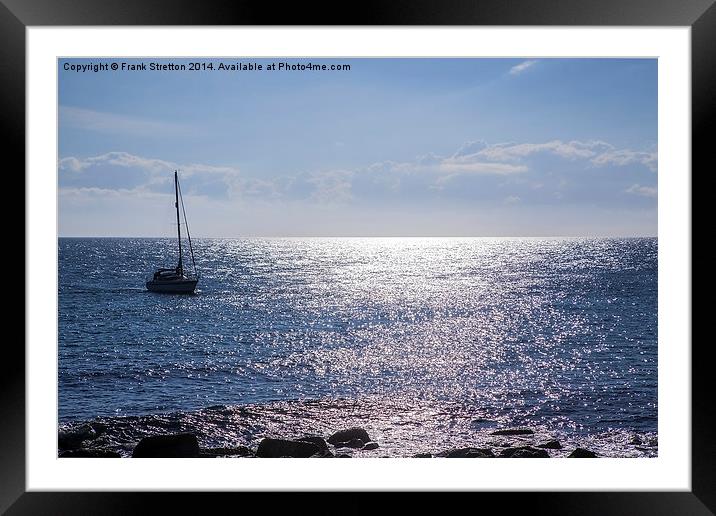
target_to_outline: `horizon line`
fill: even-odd
[[[273,238],[277,239],[298,238],[402,238],[658,238],[658,234],[612,235],[597,234],[587,235],[267,235],[249,234],[251,235],[231,236],[207,236],[193,237],[194,240],[201,239],[231,239],[254,238]],[[177,238],[170,236],[137,236],[93,235],[58,235],[57,238],[103,238],[166,239],[173,240]]]

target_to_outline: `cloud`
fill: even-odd
[[[179,170],[182,181],[182,188],[184,195],[236,201],[255,199],[267,201],[304,199],[320,204],[343,203],[350,201],[353,171],[341,170],[318,171],[271,178],[247,177],[236,167],[211,165],[203,163],[182,164],[155,158],[142,157],[130,153],[113,151],[101,155],[82,158],[71,156],[60,159],[58,165],[59,187],[64,196],[75,198],[83,196],[88,198],[111,197],[118,193],[140,197],[163,195],[172,191],[173,171]]]
[[[614,195],[620,192],[655,197],[656,188],[639,186],[640,167],[655,171],[657,164],[657,153],[616,147],[601,140],[489,143],[479,139],[461,144],[452,154],[442,155],[430,152],[405,161],[386,160],[351,169],[301,171],[270,177],[251,176],[237,167],[199,163],[184,164],[117,151],[89,157],[66,156],[58,162],[59,186],[75,195],[98,195],[99,191],[131,192],[138,196],[170,192],[173,170],[180,170],[184,195],[236,202],[255,200],[270,202],[303,202],[319,205],[327,205],[406,200],[422,202],[437,198],[494,200],[517,199],[523,204],[536,199],[545,199],[549,192],[557,192],[564,198],[588,199],[598,195]],[[632,165],[622,174],[612,173],[600,174],[600,168],[615,169]]]
[[[68,157],[60,160],[58,166],[59,170],[62,170],[74,172],[80,172],[83,167],[83,163],[78,159],[74,157]]]
[[[67,189],[90,189],[131,191],[138,195],[148,192],[166,191],[173,178],[173,170],[179,170],[183,178],[183,190],[189,194],[226,197],[232,189],[240,189],[240,174],[238,168],[194,163],[185,165],[160,159],[143,157],[124,152],[113,151],[101,155],[82,158],[71,156],[62,158],[58,164],[58,173],[59,187]]]
[[[642,186],[638,184],[634,184],[624,191],[631,194],[652,198],[656,198],[658,194],[658,189],[655,187]]]
[[[474,141],[470,141],[463,144],[456,150],[452,157],[457,158],[462,156],[473,155],[478,153],[483,150],[489,146],[484,140],[478,140]]]
[[[92,187],[79,187],[77,188],[71,187],[60,188],[60,194],[68,198],[95,198],[118,197],[130,194],[133,195],[139,192],[134,190],[122,189],[111,189]]]
[[[188,128],[184,125],[159,121],[135,116],[98,111],[82,108],[60,105],[59,110],[59,123],[63,126],[90,131],[114,134],[129,134],[155,138],[158,135],[177,134],[186,132]]]
[[[77,172],[104,164],[127,168],[135,167],[145,169],[151,172],[158,172],[174,170],[178,165],[167,161],[157,159],[145,158],[130,154],[126,152],[110,152],[100,155],[82,159],[74,157],[67,157],[60,160],[59,165],[60,171],[69,170]]]
[[[539,61],[535,60],[526,60],[512,67],[509,71],[510,75],[518,75],[522,73],[535,65]]]
[[[649,152],[635,151],[627,149],[611,150],[594,157],[591,162],[599,166],[611,165],[624,166],[631,164],[641,164],[647,167],[651,170],[657,172],[657,156],[656,152]]]
[[[501,143],[489,145],[482,141],[469,143],[462,146],[453,157],[471,156],[475,159],[483,159],[500,162],[508,162],[519,161],[532,155],[542,153],[549,153],[567,159],[582,159],[593,158],[601,153],[614,150],[613,146],[601,141],[589,141],[583,142],[577,141],[563,142],[559,140],[554,140],[542,143]],[[467,154],[467,150],[475,149],[475,153]]]
[[[455,173],[485,174],[490,175],[504,175],[525,172],[529,169],[524,165],[516,165],[505,163],[485,162],[466,160],[460,160],[446,159],[440,164],[439,168],[440,172]]]
[[[344,170],[333,170],[329,171],[313,173],[309,175],[308,182],[315,187],[310,195],[310,199],[322,204],[339,204],[349,202],[352,198],[351,189],[353,172]]]
[[[544,143],[506,143],[488,144],[483,141],[468,142],[458,149],[451,159],[499,162],[506,163],[522,162],[531,156],[542,154],[547,154],[570,160],[588,160],[594,165],[599,167],[611,165],[618,166],[626,166],[632,164],[640,164],[656,172],[658,159],[656,152],[637,151],[629,149],[618,149],[608,143],[597,140],[564,142],[560,140],[552,140]]]

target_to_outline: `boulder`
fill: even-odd
[[[362,448],[366,444],[363,440],[358,438],[354,438],[349,441],[345,442],[341,442],[335,443],[335,448],[356,448],[354,449]]]
[[[551,440],[547,442],[542,444],[537,445],[538,448],[553,449],[562,449],[562,447],[559,441],[555,440]]]
[[[117,458],[121,457],[119,453],[107,450],[95,449],[79,449],[75,450],[69,450],[63,451],[59,453],[59,458]]]
[[[491,435],[530,435],[534,434],[534,431],[530,429],[503,429],[492,432],[491,431]]]
[[[97,437],[106,432],[108,428],[106,424],[98,422],[91,422],[89,425],[93,432],[94,432],[94,436]]]
[[[589,450],[578,447],[572,452],[568,456],[568,458],[597,458],[598,456],[593,452]]]
[[[484,449],[468,447],[468,448],[455,449],[440,453],[437,457],[456,458],[493,458],[494,456],[493,452],[489,449]]]
[[[471,428],[480,429],[484,429],[487,427],[492,427],[497,426],[498,423],[496,421],[482,418],[472,419],[470,426]]]
[[[244,457],[252,455],[252,454],[248,447],[244,446],[237,446],[239,447],[231,448],[223,447],[202,449],[199,454],[200,457],[207,457],[211,458],[222,457]]]
[[[434,456],[430,453],[419,453],[412,456],[415,458],[431,458]]]
[[[68,431],[62,431],[58,432],[58,448],[61,450],[70,450],[79,449],[84,441],[96,438],[99,434],[89,424],[84,424],[75,429]]]
[[[508,448],[513,446],[513,443],[505,441],[489,441],[491,442],[486,442],[485,445],[492,447]]]
[[[328,438],[328,443],[335,445],[338,443],[342,443],[349,442],[354,439],[360,439],[364,443],[368,442],[372,440],[365,429],[357,427],[348,429],[342,430],[335,433]]]
[[[257,457],[266,458],[290,457],[299,458],[307,458],[323,451],[315,443],[304,441],[294,441],[281,439],[265,438],[260,442],[256,455]]]
[[[373,450],[379,448],[378,442],[370,441],[366,443],[365,443],[363,447],[361,448],[364,450]]]
[[[539,449],[528,446],[518,447],[509,448],[502,450],[499,456],[502,458],[550,458],[549,454],[543,449]]]
[[[80,448],[85,438],[83,435],[72,432],[58,432],[58,450],[72,450]]]
[[[334,455],[330,450],[326,449],[327,450],[321,450],[318,452],[312,455],[311,458],[332,458],[335,456]]]
[[[328,445],[322,437],[318,436],[314,436],[308,435],[310,436],[305,436],[298,439],[299,441],[308,442],[312,443],[319,447],[320,450],[325,451],[329,451]]]
[[[142,439],[133,450],[132,457],[137,458],[162,458],[169,457],[178,458],[199,457],[199,448],[197,439],[195,434],[184,434],[162,435],[146,437]]]

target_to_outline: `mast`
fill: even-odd
[[[192,243],[188,222],[186,215],[185,208],[183,200],[183,194],[181,190],[181,186],[179,185],[179,197],[183,215],[189,246],[192,263],[195,277],[197,273],[194,255]]]
[[[177,267],[179,275],[183,275],[183,270],[182,253],[180,224],[179,205],[179,199],[178,174],[175,169],[175,203],[177,223],[178,237],[178,244],[179,256],[178,267]]]

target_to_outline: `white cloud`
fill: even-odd
[[[177,165],[167,161],[156,159],[141,157],[124,152],[113,152],[115,151],[96,156],[87,158],[84,160],[77,160],[77,158],[69,158],[79,161],[81,169],[86,169],[93,166],[98,166],[105,164],[128,168],[140,168],[153,173],[159,173],[174,170]]]
[[[534,66],[537,62],[537,60],[526,60],[512,67],[509,72],[512,75],[518,75],[522,73],[528,69]]]
[[[611,165],[624,166],[635,163],[644,165],[654,172],[657,172],[657,152],[649,152],[635,151],[627,149],[621,149],[619,150],[611,150],[594,157],[591,162],[599,166]]]
[[[116,190],[129,191],[139,194],[145,191],[167,190],[163,185],[171,183],[173,170],[178,170],[183,178],[183,190],[189,195],[227,196],[236,191],[255,191],[258,187],[254,185],[242,184],[239,168],[195,163],[181,164],[160,159],[143,157],[124,152],[112,151],[101,155],[82,158],[71,156],[63,158],[58,162],[58,170],[60,186],[66,188],[96,188],[102,190]]]
[[[164,194],[172,189],[168,186],[172,181],[174,170],[179,170],[182,180],[182,189],[187,196],[231,199],[237,201],[244,199],[262,199],[268,201],[296,197],[308,199],[318,203],[340,203],[350,201],[353,171],[336,170],[307,173],[268,179],[247,177],[236,167],[210,165],[202,163],[181,164],[160,159],[143,157],[124,152],[113,151],[101,155],[82,158],[71,156],[59,160],[60,191],[64,197],[76,199],[83,196],[88,199],[121,195],[139,197]]]
[[[480,144],[477,151],[469,156],[496,161],[518,161],[534,154],[543,153],[550,153],[566,159],[579,159],[592,158],[603,152],[612,150],[613,146],[601,141],[589,141],[583,142],[577,141],[563,142],[559,140],[553,140],[542,143],[503,143],[488,145],[483,142],[474,142]],[[469,144],[462,146],[455,155],[465,155],[465,148],[470,148]]]
[[[175,134],[185,132],[188,128],[182,125],[122,114],[104,112],[69,106],[59,106],[59,123],[68,127],[91,131],[115,134],[129,134],[153,137],[160,135]]]
[[[467,142],[461,145],[453,155],[453,159],[462,156],[473,155],[478,153],[489,146],[484,140],[476,140]]]
[[[345,204],[361,198],[384,198],[408,193],[412,196],[429,196],[431,191],[447,189],[457,178],[468,176],[501,178],[489,188],[500,188],[504,185],[530,184],[533,191],[552,185],[577,171],[598,167],[619,167],[637,163],[655,171],[657,163],[657,153],[617,148],[605,142],[596,140],[580,141],[553,140],[535,143],[503,143],[491,144],[478,140],[464,143],[452,155],[444,156],[428,153],[409,161],[384,161],[353,169],[300,172],[267,178],[247,176],[236,167],[195,163],[183,164],[116,151],[84,158],[72,156],[63,157],[58,164],[61,189],[75,188],[72,195],[95,195],[114,190],[140,196],[169,191],[173,170],[178,169],[185,180],[182,184],[185,195],[237,201],[249,199],[268,201],[307,201],[318,204]],[[656,189],[635,184],[625,191],[636,195],[655,196]],[[552,156],[564,161],[564,166],[553,160],[545,163],[537,159],[541,155]],[[479,179],[466,183],[459,183],[461,190],[473,183],[477,189]],[[629,183],[626,175],[624,182],[616,191],[623,191]],[[520,193],[522,203],[531,195]],[[504,192],[494,199],[505,199]]]
[[[440,172],[455,173],[486,174],[491,175],[504,175],[525,172],[529,169],[524,165],[517,165],[505,163],[472,161],[468,160],[461,160],[445,159],[439,166]]]
[[[487,144],[483,141],[468,142],[460,147],[450,159],[455,160],[489,161],[502,163],[511,162],[523,162],[526,158],[538,154],[549,154],[570,160],[588,159],[594,166],[624,166],[632,164],[640,164],[656,172],[658,158],[656,152],[637,151],[629,149],[618,149],[608,143],[597,140],[564,142],[560,140],[552,140],[544,143],[509,143]]]
[[[311,173],[307,181],[315,187],[310,197],[313,200],[323,204],[338,204],[350,201],[352,197],[351,190],[353,172],[342,170],[332,170],[329,171]]]
[[[181,164],[159,159],[142,157],[125,152],[112,151],[101,155],[84,158],[70,157],[62,158],[59,163],[59,171],[71,170],[76,172],[96,168],[105,165],[109,165],[126,168],[138,168],[154,174],[161,174],[179,170],[182,174],[187,176],[201,174],[238,175],[240,170],[234,167],[218,166],[203,164]]]
[[[634,184],[624,191],[628,193],[651,198],[656,198],[658,194],[658,189],[655,187],[642,186],[638,184]]]
[[[58,190],[59,195],[67,199],[86,200],[90,199],[99,200],[110,198],[125,198],[130,197],[135,199],[142,198],[165,198],[166,194],[154,192],[140,187],[133,189],[118,188],[118,189],[91,187],[60,187]]]
[[[68,157],[60,160],[58,166],[59,170],[66,170],[74,172],[80,172],[83,167],[83,163],[78,159],[74,157]]]

